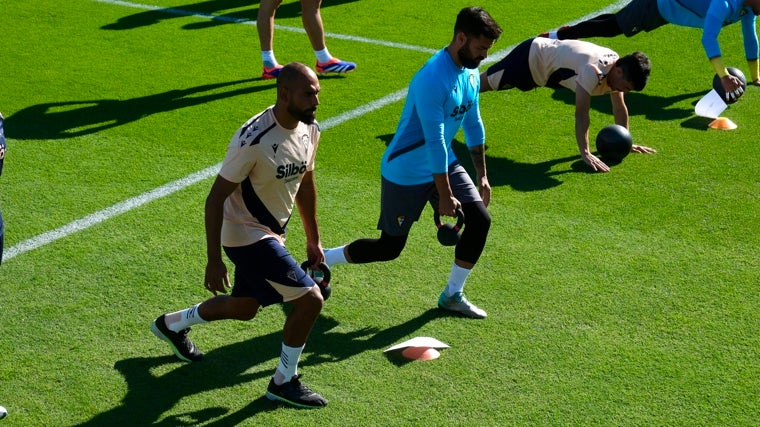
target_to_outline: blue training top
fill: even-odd
[[[445,48],[435,54],[412,78],[403,110],[395,135],[384,153],[381,164],[381,173],[384,178],[399,185],[414,185],[433,182],[433,174],[447,173],[449,165],[457,161],[451,146],[452,141],[460,129],[463,129],[467,146],[472,147],[484,144],[485,132],[479,110],[479,93],[480,83],[478,70],[458,67]]]
[[[752,9],[748,6],[744,6],[744,0],[657,0],[658,8],[663,18],[673,24],[703,29],[702,44],[709,59],[721,56],[721,52],[718,41],[718,36],[723,26],[732,24],[741,21],[746,60],[758,59],[758,39],[755,27],[756,17]]]

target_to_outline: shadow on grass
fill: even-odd
[[[115,23],[107,24],[100,28],[108,30],[127,30],[156,24],[166,20],[188,16],[204,16],[211,19],[208,21],[203,21],[186,24],[182,28],[190,30],[201,29],[232,23],[257,20],[259,7],[226,13],[222,12],[232,9],[238,9],[251,6],[252,1],[240,0],[209,0],[176,7],[155,9],[128,15],[118,19]],[[301,7],[299,1],[280,5],[276,13],[276,18],[292,18],[301,16]],[[359,0],[326,0],[322,2],[321,8],[353,2]]]
[[[185,89],[178,89],[147,96],[123,100],[112,99],[69,101],[39,104],[25,108],[6,118],[7,137],[24,140],[39,139],[62,139],[83,136],[126,124],[154,114],[190,107],[225,98],[268,90],[274,88],[275,84],[234,88],[220,91],[222,88],[238,86],[258,79],[245,79],[235,81],[203,85]]]
[[[642,115],[649,120],[662,121],[680,120],[694,115],[693,107],[687,108],[673,107],[673,105],[689,99],[693,100],[692,106],[703,96],[708,92],[700,90],[699,92],[687,93],[667,97],[651,95],[646,93],[634,92],[629,93],[625,96],[630,116],[637,116]],[[592,98],[591,107],[595,110],[604,113],[612,115],[612,105],[608,96],[596,96]],[[552,93],[552,98],[563,102],[569,105],[575,105],[575,93],[566,89],[557,89]]]
[[[579,155],[549,160],[537,163],[523,163],[505,158],[493,157],[486,155],[489,182],[492,187],[503,186],[509,186],[516,190],[525,192],[546,190],[563,184],[557,177],[564,174],[573,172],[580,173],[595,173],[581,159]],[[465,143],[455,139],[452,143],[452,150],[471,176],[476,175],[471,165],[469,152]],[[394,134],[384,134],[376,137],[387,146],[392,139]],[[565,170],[551,171],[555,166],[564,164],[572,162]]]
[[[709,124],[715,119],[704,117],[696,116],[682,122],[681,127],[690,129],[706,131],[709,129]]]
[[[271,362],[279,353],[282,337],[279,331],[249,339],[208,351],[202,361],[188,364],[180,362],[174,356],[138,357],[117,361],[114,367],[124,378],[128,389],[119,406],[95,416],[78,426],[159,425],[173,426],[192,425],[214,421],[208,425],[229,426],[239,425],[257,414],[277,409],[279,404],[269,401],[264,395],[265,390],[248,389],[252,400],[248,405],[234,412],[224,407],[209,407],[166,418],[159,422],[164,413],[174,408],[182,398],[198,393],[238,386],[252,381],[270,377],[274,372],[274,367],[261,371],[249,371],[251,367]],[[299,366],[303,367],[344,360],[367,351],[381,351],[407,337],[432,320],[448,315],[437,309],[431,309],[418,316],[398,325],[380,331],[374,328],[365,328],[347,332],[336,332],[332,331],[340,322],[328,317],[320,317],[314,327]],[[319,391],[318,369],[306,369],[310,384]],[[175,369],[161,376],[155,376],[152,371],[165,365],[176,365]],[[168,350],[165,344],[158,342],[162,349]]]
[[[596,173],[578,156],[559,158],[537,163],[523,163],[505,158],[487,156],[488,177],[492,187],[507,185],[518,191],[528,192],[546,190],[563,184],[557,177],[567,173]],[[690,118],[682,123],[682,127],[692,127],[696,129],[707,129],[700,117],[694,118],[693,108],[672,108],[671,105],[693,98],[692,106],[707,92],[696,92],[669,97],[662,97],[639,93],[628,93],[626,101],[631,115],[644,115],[647,119],[665,121]],[[463,142],[455,140],[452,147],[457,157],[472,176],[474,176],[467,147]],[[612,106],[607,96],[592,97],[592,109],[612,115]],[[575,93],[565,89],[553,90],[552,98],[564,102],[569,105],[575,105]],[[393,134],[377,136],[387,146],[393,138]],[[554,166],[572,162],[566,169],[553,171]],[[608,162],[608,166],[614,167],[622,162]]]

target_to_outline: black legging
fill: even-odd
[[[614,37],[623,34],[623,31],[618,24],[615,14],[603,14],[596,17],[569,27],[557,31],[557,38],[561,40],[566,39],[581,39],[595,37]]]
[[[455,248],[455,258],[470,263],[475,264],[482,253],[491,223],[491,217],[483,202],[464,203],[462,207],[465,217],[465,225],[463,229],[461,238]],[[356,240],[348,245],[348,255],[352,263],[364,263],[388,261],[395,259],[399,256],[406,244],[408,235],[394,236],[382,232],[380,238],[376,239],[365,238]]]

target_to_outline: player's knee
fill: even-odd
[[[399,236],[393,236],[382,232],[381,237],[377,239],[360,239],[355,241],[348,245],[346,258],[349,262],[358,264],[374,262],[380,262],[394,260],[399,256],[405,245],[407,239],[407,235]]]
[[[391,236],[384,233],[378,241],[376,248],[379,261],[389,261],[397,259],[405,246],[406,240],[406,236]]]
[[[321,311],[324,305],[324,301],[318,285],[314,285],[307,293],[293,301],[292,302],[294,309],[310,317],[316,317]]]
[[[463,208],[465,216],[465,232],[469,231],[485,234],[489,231],[492,220],[490,214],[482,202],[478,202],[476,203],[466,204]]]

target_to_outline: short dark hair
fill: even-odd
[[[308,75],[310,70],[308,66],[298,62],[292,62],[285,65],[280,71],[277,78],[277,87],[287,87],[291,86],[300,79]]]
[[[622,69],[624,78],[632,83],[634,90],[639,91],[643,90],[647,83],[651,70],[651,63],[648,57],[643,53],[637,51],[621,58],[616,62],[616,66]]]
[[[472,6],[464,8],[458,13],[454,29],[454,34],[461,32],[465,33],[469,37],[476,37],[485,36],[493,40],[497,40],[500,36],[502,32],[501,28],[494,20],[489,13],[480,7]]]

